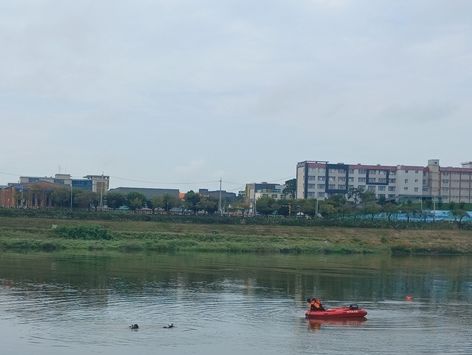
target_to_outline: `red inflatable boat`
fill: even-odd
[[[333,308],[322,311],[316,311],[308,310],[305,314],[306,318],[311,319],[354,319],[352,318],[358,319],[363,318],[367,315],[367,311],[363,309],[356,306],[345,306],[343,307]]]

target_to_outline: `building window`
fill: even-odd
[[[405,185],[404,190],[407,191],[408,189],[407,185],[406,187]]]
[[[325,181],[325,177],[323,176],[318,176],[318,181],[320,181],[324,182]]]
[[[389,183],[396,183],[396,179],[395,178],[391,178],[390,180],[389,178]]]
[[[319,192],[318,195],[318,197],[324,197],[325,195],[325,193],[323,192]]]
[[[359,169],[359,174],[366,174],[366,169]]]
[[[389,193],[388,198],[395,198],[395,195],[394,194],[390,194]]]
[[[418,187],[415,187],[414,190],[414,192],[418,192],[419,191]]]
[[[318,184],[318,188],[320,189],[324,189],[325,188],[325,184]]]
[[[354,182],[354,178],[353,177],[349,177],[349,182]]]
[[[362,177],[359,177],[358,180],[358,182],[362,182],[365,183],[366,182],[366,178]]]
[[[408,179],[405,179],[404,182],[406,185],[408,183]]]
[[[395,186],[389,186],[388,189],[388,191],[395,191]]]
[[[378,189],[378,191],[385,191],[385,186],[379,186]]]

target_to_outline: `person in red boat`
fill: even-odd
[[[325,311],[325,309],[322,304],[320,300],[316,298],[312,298],[307,300],[310,305],[310,311]]]

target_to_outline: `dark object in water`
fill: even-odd
[[[168,324],[169,325],[162,327],[168,329],[169,329],[174,327],[173,323],[172,323]]]
[[[139,329],[139,328],[138,324],[133,324],[129,326],[129,328],[135,330]]]

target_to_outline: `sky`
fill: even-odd
[[[345,163],[426,165],[428,159],[437,158],[443,166],[459,166],[461,162],[472,160],[470,141],[472,129],[472,1],[466,0],[181,0],[1,0],[0,8],[0,184],[18,181],[19,176],[51,176],[59,172],[80,178],[88,174],[109,174],[111,187],[125,186],[177,188],[183,191],[201,188],[218,189],[220,177],[225,190],[238,191],[251,182],[281,182],[294,177],[297,161],[322,160]]]

